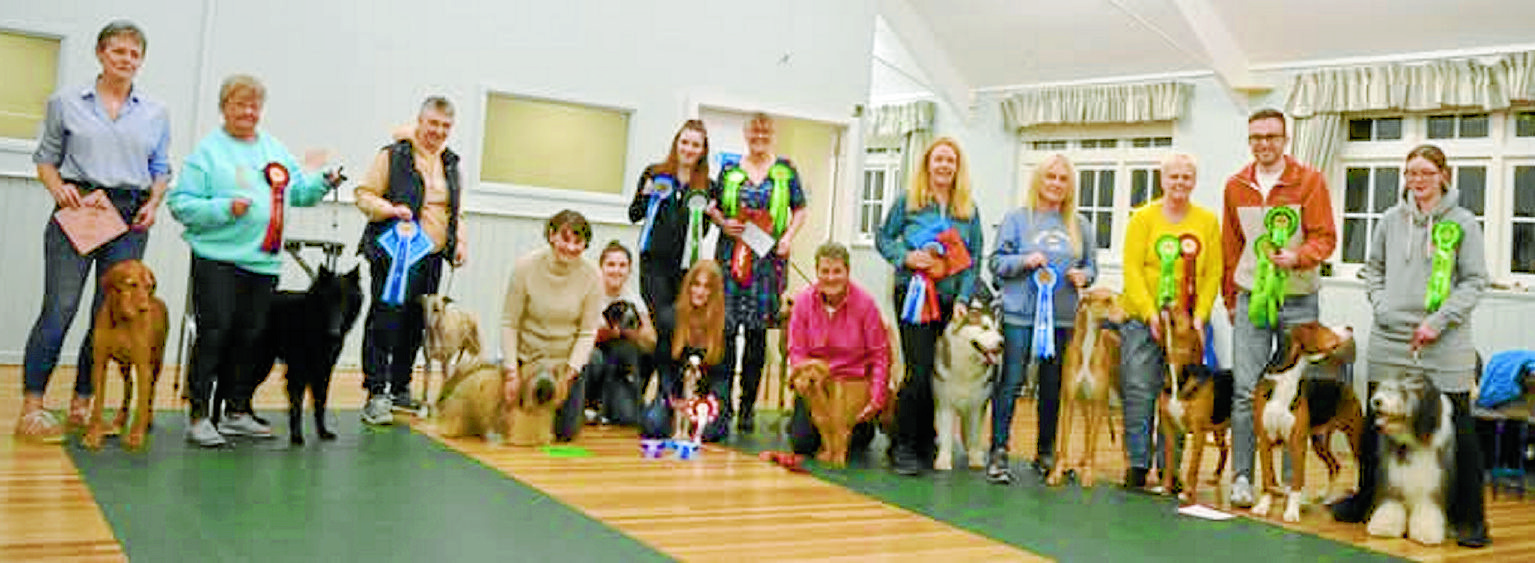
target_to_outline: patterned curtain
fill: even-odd
[[[1002,109],[1005,125],[1010,132],[1040,124],[1082,124],[1127,123],[1176,120],[1182,116],[1191,86],[1183,83],[1167,82],[1152,84],[1114,85],[1050,88],[1037,89],[1020,92],[1002,101]]]

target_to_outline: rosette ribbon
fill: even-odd
[[[1425,310],[1431,313],[1437,311],[1442,305],[1451,289],[1458,245],[1464,235],[1460,225],[1452,221],[1442,221],[1433,225],[1431,235],[1433,249],[1432,265],[1425,298]]]
[[[1032,280],[1037,295],[1036,299],[1033,330],[1031,356],[1037,358],[1048,360],[1055,356],[1054,325],[1053,313],[1054,303],[1054,291],[1060,280],[1060,274],[1053,265],[1045,264],[1035,270]]]
[[[1278,308],[1284,303],[1286,272],[1274,265],[1269,255],[1285,246],[1296,231],[1300,223],[1299,213],[1291,207],[1273,207],[1265,214],[1264,221],[1266,230],[1253,245],[1256,261],[1253,286],[1250,294],[1249,318],[1255,327],[1278,327]]]
[[[433,247],[433,240],[414,222],[398,221],[393,229],[387,230],[376,239],[382,249],[390,256],[391,262],[380,299],[387,305],[404,305],[409,272],[412,265],[428,255]]]

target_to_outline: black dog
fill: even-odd
[[[305,389],[311,393],[318,435],[323,440],[332,440],[337,436],[327,428],[325,414],[332,371],[342,349],[346,336],[360,314],[364,299],[357,267],[345,274],[337,274],[322,266],[306,292],[283,291],[275,293],[270,307],[265,331],[252,349],[251,363],[257,386],[266,378],[278,357],[286,364],[287,393],[290,407],[289,418],[290,441],[294,444],[304,444],[301,417]]]
[[[606,323],[612,328],[633,330],[640,327],[640,321],[637,307],[632,303],[626,300],[619,300],[613,302],[604,309],[603,316]]]

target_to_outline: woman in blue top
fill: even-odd
[[[897,398],[896,435],[892,437],[891,455],[894,471],[904,475],[918,475],[931,464],[935,453],[934,402],[932,379],[934,368],[934,347],[951,315],[963,315],[974,290],[984,245],[978,209],[973,201],[967,163],[956,140],[945,137],[934,141],[925,151],[919,168],[912,172],[906,192],[895,199],[876,238],[877,247],[882,256],[895,267],[893,299],[895,310],[901,311],[915,274],[922,273],[938,277],[935,272],[948,269],[931,236],[936,226],[953,228],[972,259],[969,265],[957,272],[950,272],[934,282],[940,313],[937,318],[914,322],[902,318],[898,322],[906,374]]]
[[[774,123],[766,114],[754,114],[743,128],[749,151],[740,162],[723,168],[711,194],[716,204],[709,213],[723,231],[718,243],[716,257],[724,271],[726,306],[724,362],[716,373],[725,374],[708,385],[724,402],[717,430],[706,432],[707,439],[723,439],[730,418],[731,376],[734,372],[736,333],[745,331],[745,345],[741,381],[740,415],[736,429],[746,432],[754,431],[754,407],[765,359],[767,329],[777,325],[781,296],[787,285],[787,259],[793,239],[804,222],[806,200],[798,172],[788,160],[774,154]],[[749,227],[762,231],[774,241],[773,248],[760,256],[748,247],[743,237]]]
[[[1002,286],[1004,353],[1002,377],[994,382],[992,397],[992,443],[987,469],[987,480],[1000,484],[1011,483],[1008,459],[1008,445],[1015,405],[1028,362],[1039,361],[1037,393],[1038,435],[1034,470],[1044,476],[1053,463],[1063,353],[1071,341],[1078,289],[1091,283],[1096,274],[1094,229],[1089,221],[1076,211],[1076,174],[1070,161],[1063,155],[1050,156],[1034,168],[1025,205],[1008,213],[999,227],[997,245],[989,259],[989,269]],[[1041,303],[1041,288],[1050,290]],[[1038,318],[1042,312],[1050,318]]]
[[[236,74],[223,81],[219,96],[224,125],[203,138],[185,162],[180,181],[167,197],[172,216],[185,226],[183,237],[191,248],[191,288],[197,332],[188,379],[191,421],[186,438],[199,446],[214,447],[225,444],[224,435],[272,436],[270,429],[252,416],[250,401],[255,382],[265,375],[248,374],[248,349],[261,331],[281,267],[283,210],[286,205],[313,206],[341,179],[337,173],[323,176],[318,171],[328,157],[324,151],[307,151],[302,171],[291,153],[271,135],[257,129],[266,90],[256,78]],[[210,398],[216,383],[227,387],[218,393],[229,401],[226,415],[217,430],[210,421]]]

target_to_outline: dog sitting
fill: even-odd
[[[504,406],[504,411],[509,411],[507,441],[515,446],[542,446],[554,442],[553,425],[555,412],[567,396],[575,374],[564,359],[548,358],[522,365],[518,374],[515,394],[510,404]]]
[[[1110,393],[1119,387],[1120,336],[1114,325],[1125,322],[1127,314],[1119,302],[1119,294],[1107,288],[1097,287],[1083,290],[1079,298],[1072,341],[1065,351],[1060,397],[1061,403],[1054,456],[1057,461],[1047,477],[1046,483],[1052,487],[1062,484],[1071,464],[1067,463],[1072,435],[1072,421],[1077,413],[1081,416],[1086,431],[1084,450],[1074,469],[1082,486],[1091,487],[1094,481],[1094,463],[1098,432],[1108,421]]]
[[[252,346],[250,365],[255,381],[253,387],[260,385],[270,373],[278,358],[285,363],[286,392],[289,400],[289,442],[303,445],[302,404],[306,391],[311,395],[317,434],[323,440],[334,440],[336,436],[328,427],[326,416],[329,386],[334,368],[344,345],[346,336],[359,316],[364,301],[358,267],[345,274],[338,274],[321,265],[308,289],[302,292],[284,291],[275,292],[268,310],[265,328]],[[222,386],[216,389],[212,417],[217,422],[225,400]]]
[[[804,398],[812,419],[822,439],[821,447],[816,458],[832,467],[845,467],[854,428],[858,423],[858,416],[869,403],[871,392],[869,379],[833,380],[826,362],[816,360],[810,360],[793,367],[789,377],[790,387]]]
[[[475,355],[463,359],[455,365],[451,376],[444,382],[436,404],[437,428],[443,437],[482,436],[489,442],[495,442],[504,428],[503,392],[504,376],[499,366],[485,362]]]
[[[106,429],[101,417],[105,399],[105,377],[109,361],[117,361],[124,383],[123,401],[114,423],[117,432],[121,433],[128,423],[130,406],[137,386],[137,400],[134,404],[133,423],[123,442],[127,449],[137,449],[143,444],[153,417],[153,395],[162,365],[169,325],[166,304],[155,295],[156,278],[148,266],[137,260],[126,260],[113,265],[102,278],[103,301],[95,316],[93,327],[91,380],[95,389],[83,443],[90,450],[100,449]]]
[[[1191,503],[1197,499],[1198,475],[1207,438],[1212,436],[1219,451],[1218,472],[1230,453],[1226,437],[1230,424],[1231,406],[1234,393],[1234,380],[1230,371],[1210,369],[1203,364],[1203,340],[1188,311],[1180,307],[1173,307],[1160,312],[1164,349],[1169,373],[1158,399],[1159,424],[1165,445],[1161,470],[1162,489],[1164,494],[1177,494],[1176,477],[1182,460],[1176,459],[1173,444],[1187,433],[1193,437],[1184,450],[1192,454],[1183,479],[1184,489],[1179,494],[1180,502]]]
[[[1452,419],[1454,407],[1452,401],[1440,391],[1426,375],[1419,373],[1381,381],[1370,400],[1374,408],[1382,442],[1382,481],[1376,507],[1366,527],[1371,536],[1398,538],[1405,534],[1410,540],[1427,545],[1438,545],[1444,541],[1447,529],[1446,509],[1454,471],[1457,436]]]
[[[1364,420],[1361,406],[1351,386],[1337,379],[1305,373],[1310,366],[1328,361],[1352,349],[1353,337],[1351,327],[1329,328],[1315,322],[1293,325],[1285,334],[1279,348],[1253,392],[1254,431],[1264,486],[1257,502],[1251,510],[1256,516],[1266,516],[1276,495],[1281,492],[1277,484],[1278,471],[1273,462],[1272,449],[1283,444],[1293,465],[1283,518],[1287,522],[1298,522],[1305,483],[1305,451],[1308,441],[1327,467],[1329,476],[1328,492],[1323,497],[1332,500],[1337,490],[1340,465],[1330,448],[1329,439],[1334,431],[1343,431],[1357,460]]]
[[[941,471],[951,470],[957,422],[964,434],[964,443],[970,468],[984,468],[986,449],[980,439],[982,419],[986,411],[992,368],[1001,362],[1003,340],[995,319],[978,307],[952,319],[938,339],[935,348],[935,370],[933,386],[936,405],[936,421],[938,450],[933,469]]]
[[[428,398],[432,370],[431,366],[434,359],[442,372],[442,381],[448,381],[450,365],[456,367],[463,357],[477,358],[481,352],[478,324],[473,314],[455,305],[451,298],[436,294],[427,294],[418,298],[422,308],[425,331],[423,350],[426,363],[422,386],[421,404],[423,412],[428,410]],[[428,413],[422,412],[423,417]]]

